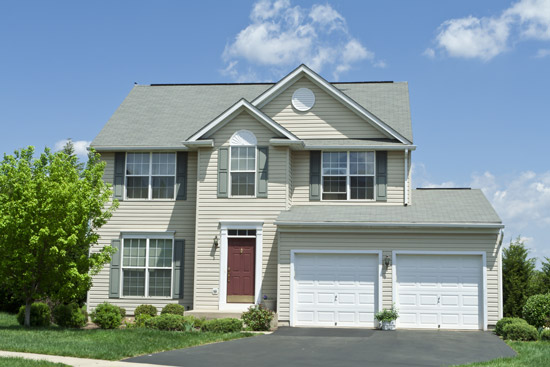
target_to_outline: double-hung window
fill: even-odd
[[[256,190],[255,186],[256,178],[256,146],[232,146],[230,153],[230,169],[231,191],[231,196],[255,196]]]
[[[375,175],[375,153],[371,151],[367,152],[322,152],[322,200],[374,200],[375,193],[374,189]]]
[[[126,297],[170,297],[172,288],[173,250],[173,239],[153,238],[124,238],[123,242],[122,261],[122,295]]]
[[[126,195],[128,199],[174,199],[175,191],[176,161],[176,153],[158,152],[160,153],[127,153],[126,160]]]

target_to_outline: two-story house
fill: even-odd
[[[92,143],[107,163],[105,176],[121,205],[101,231],[99,246],[110,244],[119,250],[95,280],[87,298],[90,309],[106,301],[125,307],[130,315],[138,304],[163,305],[176,302],[185,306],[191,313],[210,316],[236,315],[264,299],[275,300],[279,325],[300,326],[375,327],[374,313],[395,303],[400,312],[397,327],[412,328],[487,329],[502,316],[500,219],[480,190],[461,189],[424,190],[411,188],[411,156],[416,147],[413,143],[407,83],[377,82],[330,83],[303,64],[277,83],[136,85]]]

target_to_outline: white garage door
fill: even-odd
[[[400,315],[396,326],[404,328],[476,329],[482,328],[482,257],[478,255],[401,255],[396,256],[397,290],[397,305]]]
[[[374,314],[377,308],[378,300],[378,270],[379,262],[378,255],[366,254],[316,254],[296,253],[294,260],[294,278],[293,307],[293,325],[298,326],[374,327]]]

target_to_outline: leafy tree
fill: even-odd
[[[515,241],[511,241],[509,246],[503,249],[503,290],[504,316],[509,317],[521,317],[523,307],[529,296],[529,286],[534,272],[536,259],[534,258],[528,258],[529,252],[524,243],[519,236]]]
[[[118,205],[115,200],[109,208],[108,203],[112,192],[102,179],[105,166],[95,151],[91,151],[85,168],[78,169],[77,158],[62,152],[53,153],[47,148],[37,159],[33,158],[35,148],[29,147],[5,156],[0,163],[0,278],[16,297],[26,302],[25,325],[30,326],[30,307],[33,301],[46,297],[67,302],[81,297],[91,287],[91,277],[101,270],[102,266],[109,261],[114,249],[109,246],[90,254],[90,249],[98,241],[97,229],[104,225]]]
[[[71,138],[68,138],[66,143],[61,151],[71,158],[71,160],[77,169],[81,171],[84,167],[84,165],[82,162],[78,162],[78,159],[75,153],[74,144]]]

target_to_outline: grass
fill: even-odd
[[[550,366],[550,342],[546,341],[529,342],[511,341],[506,341],[506,343],[516,351],[518,355],[515,357],[494,359],[486,362],[480,362],[466,365],[472,367],[482,366],[501,367],[523,367],[527,366],[532,367],[546,367]]]
[[[24,328],[18,324],[14,315],[0,313],[0,350],[35,353],[97,359],[118,360],[129,357],[217,342],[225,341],[250,336],[250,333],[173,332],[144,329],[88,330],[60,328],[56,326],[41,328]]]
[[[41,360],[33,360],[16,357],[0,357],[0,367],[69,367],[68,365],[60,363],[55,363],[47,361]]]

